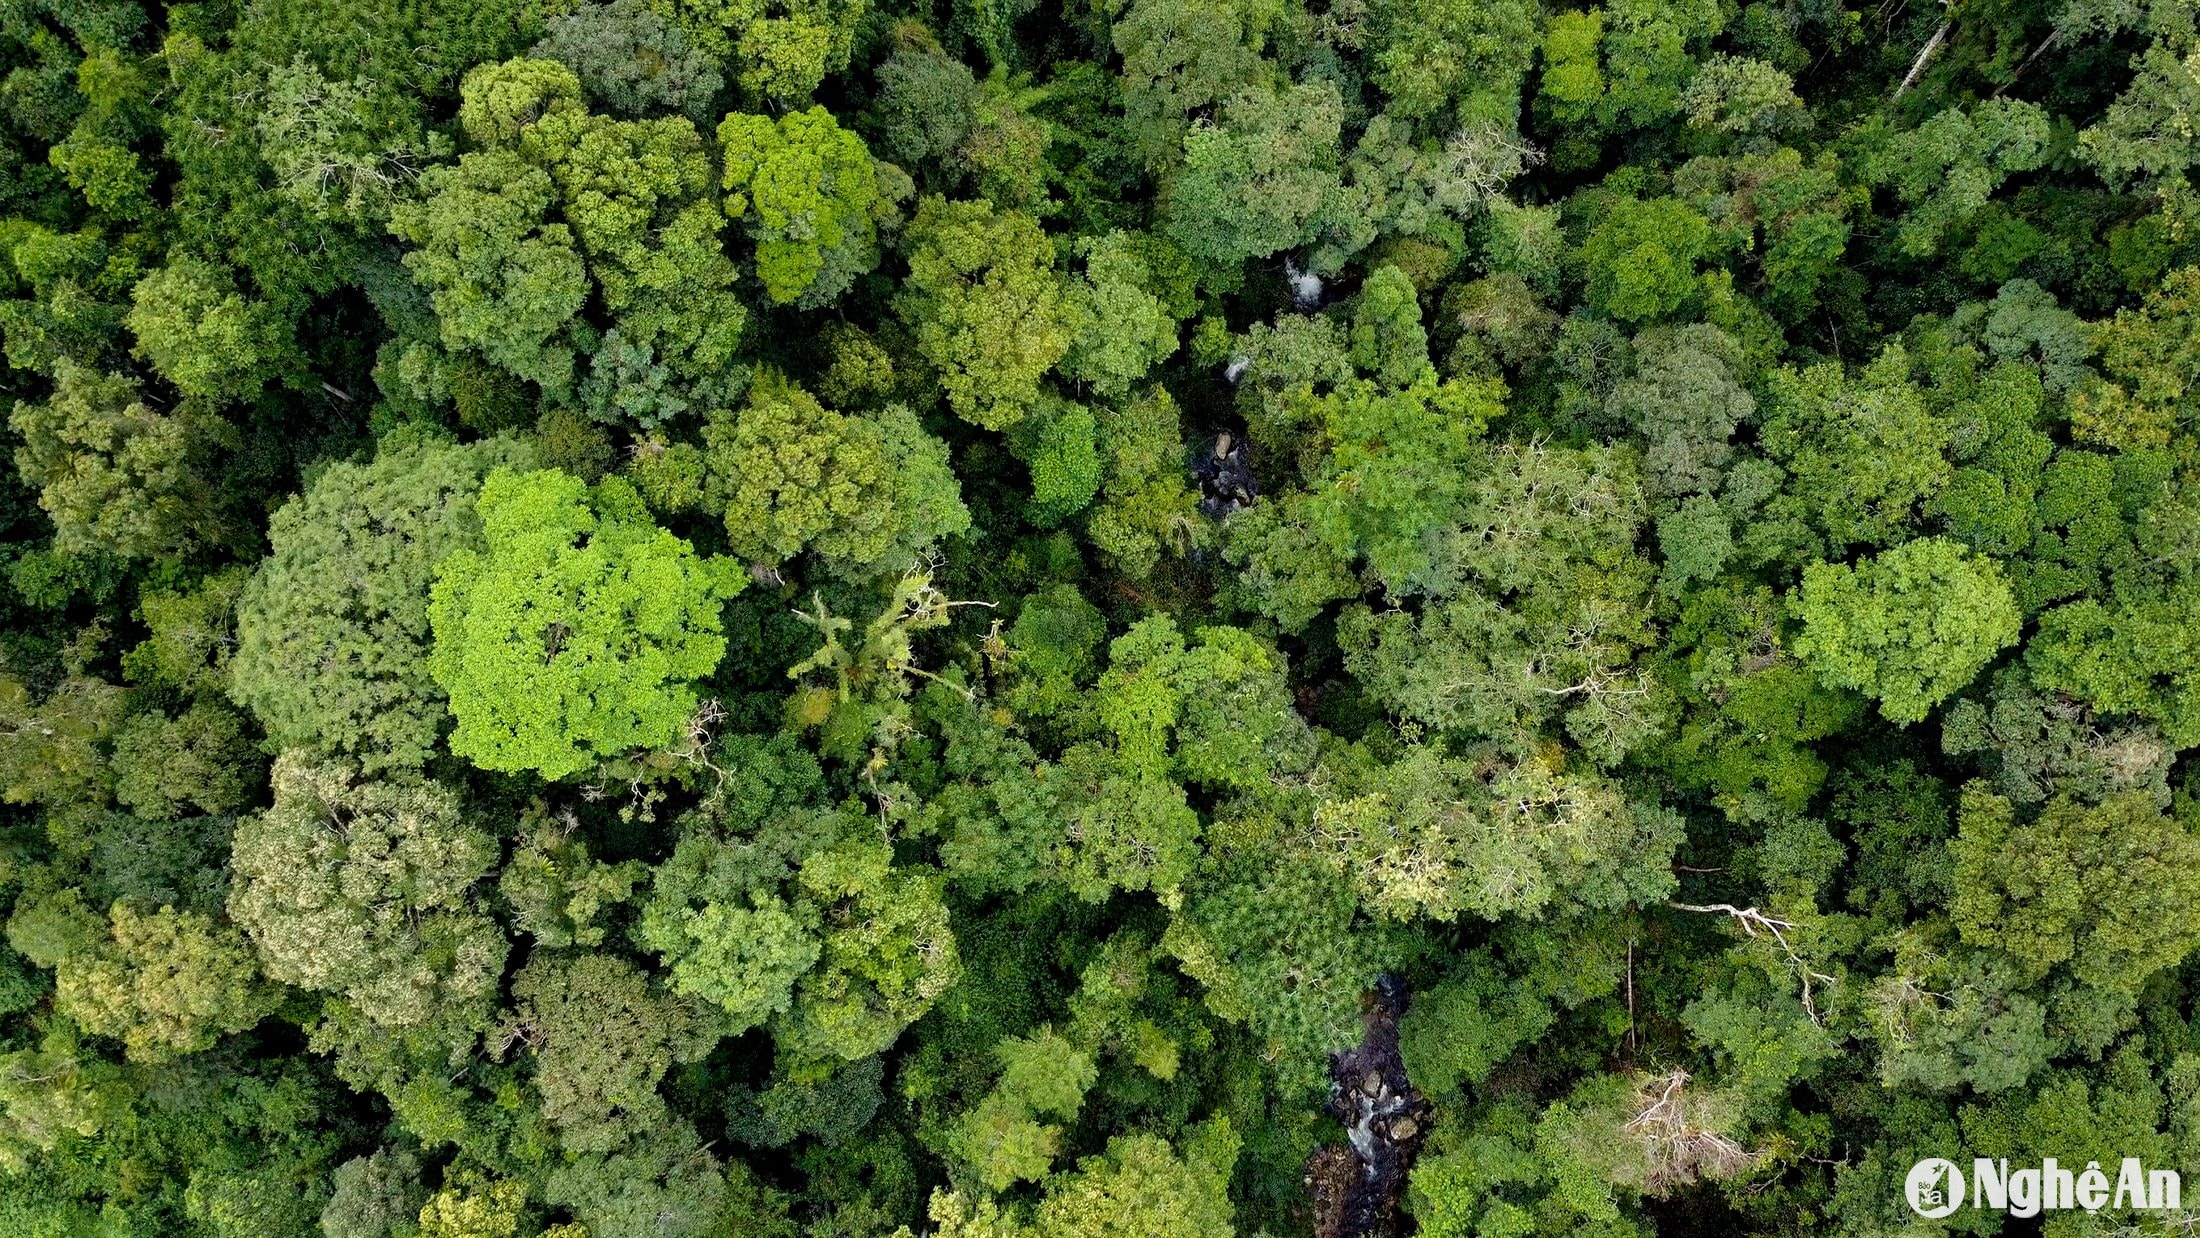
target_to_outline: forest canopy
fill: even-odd
[[[1909,1167],[1928,1156],[2199,1171],[2200,441],[2200,14],[2190,0],[1106,0],[0,0],[0,1234],[285,1238],[1518,1238],[2001,1233],[1996,1211],[1925,1223],[1904,1199]],[[2196,1220],[2116,1204],[2039,1223],[2056,1238],[2187,1231]]]

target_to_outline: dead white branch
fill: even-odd
[[[1801,979],[1801,1000],[1807,1014],[1813,1022],[1822,1026],[1823,1019],[1815,1007],[1814,992],[1816,983],[1832,984],[1834,977],[1813,971],[1790,943],[1786,935],[1796,927],[1791,921],[1769,915],[1755,907],[1739,908],[1727,903],[1705,905],[1668,903],[1671,908],[1695,913],[1728,915],[1741,928],[1747,938],[1755,939],[1762,935],[1769,936],[1780,948]]]
[[[1920,52],[1894,94],[1893,99],[1898,100],[1911,88],[1922,73],[1930,59],[1952,29],[1955,19],[1953,13],[1931,37]]]

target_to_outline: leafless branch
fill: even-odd
[[[1755,939],[1761,934],[1769,936],[1781,949],[1800,977],[1802,988],[1801,1000],[1807,1014],[1813,1022],[1823,1026],[1823,1019],[1815,1007],[1814,986],[1819,983],[1832,984],[1834,977],[1813,971],[1787,940],[1786,933],[1796,927],[1791,921],[1769,915],[1755,907],[1738,908],[1728,903],[1701,905],[1694,904],[1668,903],[1671,908],[1695,913],[1728,915],[1741,928],[1747,938]]]
[[[1922,73],[1931,57],[1952,30],[1955,20],[1952,14],[1926,43],[1894,93],[1893,99],[1898,100],[1911,88]]]

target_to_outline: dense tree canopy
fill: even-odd
[[[445,694],[429,673],[427,589],[445,555],[483,540],[475,503],[483,476],[496,467],[524,464],[534,453],[523,443],[494,439],[471,445],[431,441],[386,445],[370,463],[336,462],[270,519],[271,548],[236,601],[236,651],[229,661],[228,688],[235,700],[252,710],[272,743],[351,756],[369,770],[425,763],[446,723]]]
[[[253,939],[268,975],[304,988],[341,994],[372,1021],[401,1026],[480,1018],[508,947],[467,892],[494,864],[495,840],[464,822],[459,797],[447,788],[424,781],[361,782],[349,766],[318,766],[300,752],[280,757],[273,775],[274,807],[239,824],[233,841],[230,913]]]
[[[2129,1206],[1922,1219],[1905,1199],[1908,1168],[1925,1156],[2200,1167],[2200,18],[2187,0],[1108,0],[0,0],[0,1235],[432,1238],[1484,1238],[2185,1232],[2192,1216]]]

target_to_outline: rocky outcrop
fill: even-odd
[[[1210,518],[1219,520],[1251,504],[1258,491],[1247,446],[1228,432],[1217,434],[1212,450],[1202,454],[1194,464],[1192,471],[1200,489],[1199,509]]]
[[[1432,1111],[1408,1080],[1399,1050],[1397,1022],[1410,1000],[1402,980],[1386,974],[1368,996],[1362,1040],[1351,1049],[1331,1055],[1329,1113],[1345,1126],[1346,1142],[1320,1147],[1307,1162],[1306,1180],[1313,1203],[1315,1238],[1384,1238],[1404,1232],[1399,1207],[1414,1158],[1425,1139]]]

